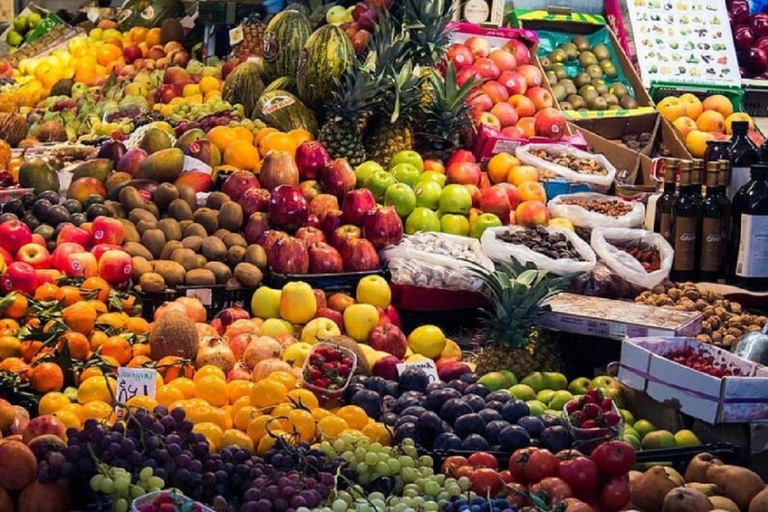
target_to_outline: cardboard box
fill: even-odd
[[[700,313],[675,310],[617,300],[599,298],[567,293],[560,293],[548,301],[551,311],[544,313],[539,320],[544,327],[556,330],[589,335],[618,340],[623,340],[628,337],[654,336],[694,336],[700,332],[702,317]]]
[[[636,390],[644,391],[653,399],[672,406],[684,413],[711,424],[748,422],[768,419],[768,369],[759,364],[747,361],[717,347],[697,342],[691,338],[675,337],[652,337],[627,340],[623,342],[618,378],[624,384]],[[738,367],[746,376],[717,378],[697,371],[667,359],[662,354],[688,347],[712,357],[716,363],[726,364]]]
[[[660,128],[660,117],[657,112],[654,112],[632,116],[618,117],[599,119],[595,118],[575,119],[571,121],[579,128],[584,128],[605,139],[613,141],[619,141],[628,135],[639,135],[645,133],[650,134],[650,139],[646,145],[639,149],[639,153],[649,156],[652,156],[655,144]],[[626,147],[617,142],[616,144]]]
[[[617,143],[574,123],[570,123],[573,131],[581,134],[587,142],[587,146],[594,153],[603,155],[613,164],[616,169],[616,182],[635,184],[641,166],[641,161],[642,153],[634,151],[623,145]]]

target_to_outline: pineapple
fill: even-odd
[[[381,84],[382,78],[360,64],[354,63],[344,74],[331,102],[327,105],[326,122],[320,129],[318,135],[318,140],[323,143],[332,158],[345,158],[353,166],[361,165],[366,159],[366,152],[362,138],[365,120],[380,99]]]
[[[557,371],[560,366],[560,354],[555,343],[543,336],[538,328],[540,316],[549,309],[545,302],[568,286],[574,276],[554,277],[544,270],[538,270],[531,264],[524,266],[514,260],[510,263],[499,263],[501,270],[491,272],[478,265],[472,265],[471,269],[485,285],[485,292],[491,305],[485,310],[482,333],[479,341],[481,348],[476,359],[478,373],[509,369],[516,375],[524,375],[532,371]]]

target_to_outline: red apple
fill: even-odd
[[[262,247],[268,255],[275,244],[281,239],[290,237],[286,233],[282,231],[272,230],[268,230],[263,233],[259,238],[257,243],[262,246]]]
[[[2,247],[0,247],[0,258],[5,262],[6,266],[13,262],[14,261],[14,257],[9,251]]]
[[[316,318],[320,317],[324,318],[328,318],[336,323],[339,328],[343,333],[344,329],[344,325],[343,318],[342,314],[338,311],[325,307],[323,308],[318,308],[315,317]]]
[[[320,222],[320,226],[321,230],[325,233],[332,245],[333,245],[332,238],[333,233],[340,227],[343,225],[341,220],[342,214],[341,210],[336,209],[331,211],[327,212]]]
[[[498,184],[494,185],[494,187],[503,189],[506,193],[509,200],[512,211],[518,206],[521,201],[521,198],[518,189],[514,185],[510,183],[503,182]]]
[[[537,136],[546,137],[552,140],[559,140],[564,136],[566,127],[566,120],[564,115],[558,110],[554,108],[545,108],[537,113],[534,118],[534,129]]]
[[[543,77],[542,73],[537,66],[530,64],[526,64],[518,67],[517,72],[526,79],[527,84],[529,88],[541,86],[543,82]]]
[[[249,171],[241,170],[233,172],[225,181],[222,186],[221,191],[229,196],[234,201],[238,201],[244,195],[247,190],[254,188],[260,188],[260,183],[257,177]]]
[[[340,158],[329,162],[323,169],[320,175],[320,181],[325,192],[338,197],[342,197],[349,191],[354,190],[356,183],[356,176],[352,168],[346,159]]]
[[[123,49],[123,56],[127,64],[131,64],[135,61],[139,59],[143,56],[141,49],[138,45],[129,45]]]
[[[376,360],[371,370],[372,375],[383,378],[387,380],[397,380],[398,376],[397,366],[400,362],[400,359],[392,355],[388,355]]]
[[[122,283],[130,279],[133,269],[132,260],[129,254],[122,250],[109,250],[102,255],[98,262],[98,273],[101,278],[114,285]]]
[[[306,199],[308,203],[318,195],[322,192],[320,184],[315,180],[307,180],[300,183],[299,186]]]
[[[391,322],[384,309],[380,307],[377,306],[376,308],[379,315],[379,320],[377,324],[377,326],[381,326],[387,324],[391,324]]]
[[[472,54],[475,59],[488,57],[491,52],[491,46],[489,41],[483,37],[479,36],[472,36],[465,40],[464,45],[470,50]]]
[[[29,243],[24,245],[17,251],[16,260],[26,263],[36,269],[50,268],[50,254],[45,246],[34,243]]]
[[[244,192],[237,202],[242,207],[244,216],[249,217],[254,213],[259,212],[267,212],[269,207],[270,193],[269,191],[263,188],[252,188]]]
[[[401,329],[397,326],[391,323],[385,323],[374,328],[369,335],[368,344],[376,350],[387,352],[401,360],[405,355],[408,345],[407,339]]]
[[[393,206],[389,206],[371,211],[365,216],[363,234],[366,239],[370,240],[373,245],[376,249],[383,249],[390,245],[395,245],[399,243],[403,236],[403,225],[400,217]]]
[[[250,215],[243,233],[245,239],[248,244],[258,243],[263,233],[267,232],[270,228],[269,215],[263,212],[255,212]]]
[[[519,116],[515,108],[507,102],[499,102],[492,108],[490,113],[498,119],[502,128],[515,125],[519,121]]]
[[[423,164],[424,172],[433,171],[437,172],[441,174],[445,174],[445,167],[441,161],[436,159],[426,159]]]
[[[474,61],[473,66],[478,72],[483,79],[495,80],[500,77],[501,71],[494,61],[488,58],[479,58]]]
[[[503,102],[507,101],[509,97],[509,93],[506,87],[501,83],[497,81],[490,81],[483,84],[481,88],[483,92],[487,94],[494,103]]]
[[[307,219],[306,224],[305,222],[305,227],[310,227],[320,229],[321,225],[320,221],[316,215],[310,214]]]
[[[362,226],[367,214],[376,208],[376,201],[371,191],[367,189],[363,188],[350,191],[344,197],[342,204],[342,222],[345,224],[352,224],[358,226]]]
[[[65,272],[68,264],[68,255],[85,252],[85,248],[80,244],[72,242],[66,242],[57,245],[56,249],[52,252],[52,263],[53,267],[62,272]]]
[[[507,137],[518,139],[526,138],[525,132],[516,126],[507,126],[502,129],[502,134]]]
[[[324,242],[316,242],[309,245],[308,249],[309,265],[309,273],[314,274],[322,274],[339,273],[343,272],[343,263],[341,255],[335,248]]]
[[[188,83],[190,79],[189,74],[186,70],[178,66],[174,66],[169,68],[164,71],[163,76],[163,84],[173,84]]]
[[[61,272],[55,269],[36,269],[35,273],[37,277],[38,286],[48,283],[56,283],[63,275]]]
[[[94,255],[89,252],[84,252],[80,253],[75,253],[67,255],[67,264],[64,270],[65,274],[71,277],[81,276],[86,278],[96,276],[98,271],[98,264]]]
[[[492,213],[496,215],[501,219],[507,219],[512,208],[511,207],[509,199],[505,190],[495,185],[482,191],[481,196],[480,207],[484,213]]]
[[[512,52],[515,57],[518,66],[530,63],[531,59],[531,54],[529,48],[521,41],[513,39],[507,42],[506,47],[508,49]]]
[[[511,96],[507,102],[514,107],[519,117],[519,118],[532,117],[536,112],[536,107],[532,99],[527,96],[527,90],[526,95],[518,94]]]
[[[39,245],[46,246],[47,244],[46,240],[38,233],[33,233],[32,235],[32,239],[31,243],[34,243]]]
[[[479,72],[476,68],[472,66],[468,66],[461,69],[456,72],[456,81],[459,86],[462,86],[466,83],[471,81],[476,85],[482,81],[482,77]]]
[[[494,104],[494,102],[489,95],[479,90],[469,94],[468,101],[472,113],[477,114],[490,111]]]
[[[110,244],[119,245],[123,242],[124,234],[124,227],[122,223],[116,219],[103,216],[98,216],[93,222],[93,230],[92,238],[95,244]]]
[[[272,247],[268,254],[268,261],[270,266],[274,272],[282,274],[307,274],[309,267],[309,258],[307,248],[303,241],[289,236],[278,240]]]
[[[326,242],[326,238],[324,234],[320,229],[313,227],[303,227],[297,230],[295,237],[299,239],[304,241],[308,246],[314,243],[319,242]]]
[[[542,87],[533,87],[528,89],[526,95],[533,103],[537,111],[552,107],[555,101],[549,91]]]
[[[2,284],[1,288],[6,292],[17,291],[30,295],[34,294],[38,284],[37,276],[34,267],[27,263],[21,261],[17,261],[12,263],[7,267],[6,272],[0,279]]]
[[[462,185],[467,189],[472,199],[472,207],[479,208],[480,200],[481,196],[481,192],[478,186],[471,184]]]
[[[449,158],[445,164],[446,168],[450,166],[455,163],[464,162],[476,163],[476,160],[474,154],[468,150],[461,149],[454,152]]]
[[[395,307],[390,304],[385,311],[386,316],[388,317],[391,323],[402,329],[402,325],[401,321],[400,316]]]
[[[83,247],[89,247],[91,243],[91,235],[85,230],[70,224],[62,228],[57,238],[57,245],[60,245],[66,242],[72,242],[78,244]]]
[[[447,51],[447,58],[453,63],[455,68],[459,70],[467,66],[471,66],[474,61],[474,56],[468,47],[460,43],[455,43],[450,45]]]
[[[380,260],[377,252],[372,243],[368,240],[360,238],[356,238],[343,244],[340,250],[344,264],[344,270],[347,272],[357,272],[375,270],[379,269],[380,265]]]
[[[292,185],[280,185],[273,190],[270,200],[269,211],[269,222],[278,228],[289,232],[293,232],[305,224],[308,216],[308,203],[300,187]]]
[[[305,141],[298,146],[295,158],[301,180],[311,180],[318,179],[323,169],[331,160],[330,155],[320,141]]]
[[[489,58],[497,65],[502,72],[514,70],[517,66],[517,61],[513,53],[505,48],[499,48],[494,50],[489,54]]]
[[[362,229],[353,225],[342,225],[333,232],[329,238],[329,243],[343,254],[343,250],[351,241],[362,237]]]
[[[19,249],[24,245],[32,242],[32,234],[30,228],[22,222],[17,220],[10,220],[0,224],[0,246],[8,251],[12,254],[16,254]]]
[[[459,162],[448,166],[446,174],[448,183],[454,183],[466,185],[479,185],[481,173],[481,169],[477,164],[469,162]]]
[[[500,76],[498,81],[506,88],[509,95],[523,94],[527,91],[528,85],[526,79],[516,71],[504,71]]]
[[[327,213],[328,213],[334,210],[339,210],[339,203],[337,198],[333,195],[322,193],[314,197],[309,203],[309,214],[317,217],[321,224]]]

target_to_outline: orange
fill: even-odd
[[[121,300],[120,309],[125,312],[130,314],[135,304],[136,296],[131,294],[128,294]]]
[[[307,408],[312,411],[319,407],[319,402],[316,396],[310,391],[306,389],[300,388],[291,390],[287,393],[287,397],[291,403],[299,407]]]
[[[228,400],[230,404],[234,404],[239,399],[245,396],[249,396],[253,384],[251,381],[241,380],[233,380],[227,383],[227,390]]]
[[[92,377],[98,377],[103,378],[104,374],[101,368],[95,366],[91,366],[86,368],[80,373],[79,378],[80,383],[84,382]]]
[[[202,422],[197,424],[193,428],[193,432],[203,434],[209,442],[212,451],[217,451],[222,448],[223,430],[215,424],[210,422]]]
[[[151,355],[151,349],[149,343],[135,343],[132,347],[132,354],[134,358],[138,356],[146,357]]]
[[[51,391],[58,391],[63,387],[64,377],[62,369],[54,363],[47,362],[43,362],[32,368],[30,379],[32,386],[36,391],[43,393]]]
[[[227,379],[222,369],[216,366],[210,365],[205,365],[197,370],[194,376],[193,380],[197,383],[201,379],[205,377],[212,376],[224,381]]]
[[[361,429],[368,424],[369,419],[364,409],[358,406],[348,405],[339,409],[336,415],[346,421],[350,428],[357,429],[357,430]]]
[[[316,424],[315,419],[309,411],[297,409],[289,413],[286,423],[286,428],[289,432],[298,434],[302,442],[310,442],[314,439],[316,431]]]
[[[0,333],[3,335],[16,335],[20,327],[18,322],[12,319],[0,319]]]
[[[85,405],[93,401],[99,401],[107,403],[112,403],[113,397],[116,387],[116,380],[110,377],[94,376],[82,381],[77,391],[77,399],[80,404]]]
[[[237,126],[232,128],[232,130],[236,140],[241,140],[246,141],[251,144],[255,143],[254,142],[254,136],[252,132],[246,128],[242,126]]]
[[[506,181],[511,184],[517,186],[529,181],[537,182],[539,174],[538,169],[529,165],[520,165],[512,167],[506,177]]]
[[[126,339],[119,336],[112,336],[105,342],[104,342],[100,348],[100,353],[105,356],[113,357],[120,365],[127,365],[133,356],[131,345]]]
[[[37,287],[35,291],[34,298],[40,301],[56,301],[60,300],[64,298],[64,291],[60,287],[55,284],[51,283],[45,283],[42,285]]]
[[[65,306],[69,306],[83,300],[82,295],[78,287],[72,286],[62,286],[61,289],[63,293],[63,302]]]
[[[254,137],[253,142],[255,145],[259,145],[264,138],[268,135],[274,133],[279,133],[278,129],[271,127],[266,127],[259,130]]]
[[[259,169],[260,165],[260,158],[259,151],[249,142],[245,140],[235,140],[228,145],[223,154],[223,162],[228,165],[232,165],[243,170],[255,171]]]
[[[65,428],[74,428],[79,429],[82,427],[82,423],[77,413],[72,411],[64,410],[60,410],[53,413],[54,417],[55,416],[64,424]]]
[[[281,382],[288,390],[295,389],[297,382],[297,378],[291,372],[287,371],[276,371],[269,374],[267,378],[274,381]]]
[[[214,407],[221,407],[227,404],[228,400],[227,388],[227,384],[224,380],[220,379],[213,375],[209,375],[195,381],[195,396],[205,400]]]
[[[516,165],[520,165],[520,161],[514,156],[508,153],[503,152],[495,155],[490,159],[487,165],[487,171],[490,178],[493,183],[500,183],[505,181],[510,170]]]
[[[334,415],[331,412],[326,409],[319,407],[315,407],[317,408],[311,409],[311,412],[314,418],[319,421],[326,417]]]
[[[256,416],[248,423],[246,430],[247,436],[257,444],[263,437],[267,435],[267,427],[270,426],[270,430],[275,428],[272,416],[266,415]]]
[[[144,43],[146,41],[147,46],[151,48],[152,47],[161,44],[161,28],[153,28],[148,31],[145,37]]]
[[[122,313],[114,313],[105,313],[98,316],[96,322],[100,324],[105,324],[114,329],[121,329],[125,326],[125,322],[128,317]]]
[[[108,338],[107,334],[102,331],[95,330],[91,333],[90,340],[90,347],[92,351],[97,351],[99,348]]]
[[[223,433],[221,444],[222,447],[235,446],[247,450],[252,453],[254,452],[254,443],[245,433],[235,429],[226,429]]]
[[[330,439],[334,439],[340,435],[345,430],[349,428],[349,426],[343,418],[333,415],[326,416],[317,422],[317,429],[321,435]]]
[[[297,128],[292,130],[287,133],[293,139],[297,146],[304,142],[313,140],[312,133],[304,129]]]
[[[80,288],[85,292],[84,294],[90,298],[96,298],[100,301],[105,303],[108,301],[111,288],[109,284],[103,279],[99,277],[91,277],[82,282]],[[98,289],[98,293],[87,293],[93,291]]]
[[[193,399],[195,395],[195,383],[191,379],[184,377],[180,377],[168,383],[165,387],[173,387],[181,391],[185,400]]]
[[[143,409],[149,411],[153,411],[156,406],[157,408],[158,403],[155,399],[142,395],[137,395],[128,400],[126,404],[133,410],[139,409]]]
[[[93,400],[83,405],[83,406],[79,414],[80,420],[84,423],[87,419],[106,420],[113,414],[113,408],[109,403],[99,400]]]
[[[205,76],[200,79],[199,85],[201,93],[208,93],[212,91],[217,91],[221,90],[222,85],[220,80],[218,78],[211,76]],[[250,135],[250,139],[244,139],[252,142],[253,136],[248,130],[243,127],[238,127],[233,130],[241,129],[246,131]]]
[[[258,408],[262,408],[273,407],[286,401],[288,390],[282,383],[273,380],[263,379],[255,384],[251,390],[250,397],[252,405]]]
[[[140,317],[131,317],[125,320],[125,327],[128,332],[136,334],[147,334],[150,329],[149,323],[144,319]]]
[[[9,305],[3,309],[3,315],[15,319],[23,318],[26,314],[28,306],[28,299],[22,293],[14,292],[8,296],[10,297],[12,294],[13,298]]]
[[[14,336],[8,335],[0,336],[0,361],[10,357],[18,357],[21,353],[21,343],[19,339]]]
[[[59,392],[50,392],[42,396],[38,405],[39,415],[51,414],[62,409],[71,404],[70,399],[63,393]]]
[[[0,364],[0,370],[4,370],[10,372],[21,374],[24,374],[28,368],[28,366],[25,361],[19,358],[15,357],[11,357],[4,360]]]
[[[148,29],[144,27],[134,27],[129,32],[132,42],[136,44],[144,42],[148,32]]]
[[[180,389],[173,386],[167,385],[163,386],[156,391],[156,399],[159,404],[169,407],[173,403],[180,400],[184,400],[184,395]]]
[[[42,347],[42,342],[38,341],[23,341],[20,345],[20,354],[23,359],[27,362],[31,362],[32,360],[40,351]]]
[[[298,145],[290,135],[280,132],[272,133],[265,136],[259,143],[259,150],[262,156],[266,155],[270,151],[285,151],[289,153],[293,156],[295,156],[295,152]]]
[[[129,368],[140,368],[147,367],[152,362],[151,358],[145,355],[135,355],[129,362],[126,366]]]
[[[166,384],[170,383],[181,377],[191,379],[195,373],[194,368],[191,363],[177,356],[166,356],[157,362],[156,370],[163,376],[163,379]]]
[[[63,348],[64,344],[67,345],[70,355],[73,359],[80,360],[85,360],[90,353],[90,344],[88,339],[84,334],[77,332],[68,332],[59,339],[59,349]]]
[[[259,410],[252,406],[244,406],[239,409],[234,415],[233,421],[235,427],[243,431],[246,431],[248,426],[252,420],[261,415]]]
[[[84,334],[88,334],[93,330],[97,316],[95,309],[90,305],[83,302],[80,302],[67,307],[63,310],[62,317],[65,324],[74,331]]]
[[[110,41],[100,46],[97,52],[97,60],[100,64],[105,66],[118,59],[122,57],[123,53],[121,47],[116,44],[114,40]]]
[[[232,129],[226,126],[216,126],[206,134],[206,138],[213,144],[223,153],[226,149],[236,138]]]

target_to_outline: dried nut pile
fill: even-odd
[[[560,201],[561,204],[579,206],[592,212],[614,217],[621,217],[631,212],[633,207],[630,203],[616,199],[608,199],[604,200],[577,198],[562,198]]]
[[[579,173],[594,175],[607,175],[608,171],[594,158],[583,158],[577,157],[565,152],[551,153],[543,149],[530,151],[532,156],[545,160],[559,166],[567,168]]]
[[[694,283],[684,283],[678,285],[666,284],[659,285],[652,290],[644,292],[636,298],[635,302],[649,305],[665,307],[687,311],[700,311],[704,319],[702,323],[702,332],[696,337],[697,341],[728,347],[732,345],[743,335],[750,332],[760,331],[768,320],[766,316],[750,314],[743,311],[741,304],[727,300],[720,294],[710,291],[701,291]]]
[[[641,150],[645,148],[651,141],[651,133],[647,132],[644,132],[640,134],[629,134],[622,137],[621,142],[626,146],[631,149],[636,150]]]
[[[642,264],[646,272],[652,272],[660,269],[660,254],[657,248],[646,245],[641,246],[637,244],[631,245],[621,246],[614,244],[616,247],[632,256]]]
[[[505,231],[497,233],[496,238],[504,242],[525,246],[538,253],[553,259],[568,259],[580,261],[584,261],[584,259],[578,252],[573,245],[563,233],[551,233],[541,226],[536,226],[538,227],[511,231]]]

